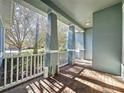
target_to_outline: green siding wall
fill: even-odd
[[[93,17],[94,21],[93,34],[93,68],[98,70],[114,74],[119,75],[121,74],[121,60],[122,42],[122,4],[120,3],[113,6],[102,10],[98,12],[94,13]]]

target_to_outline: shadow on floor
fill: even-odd
[[[82,65],[76,64],[72,66],[67,66],[62,68],[59,75],[54,76],[56,77],[51,77],[46,79],[40,80],[33,83],[26,87],[27,93],[124,93],[124,84],[121,82],[119,82],[115,79],[114,79],[110,76],[105,73],[101,73],[93,70],[89,67],[86,65]]]

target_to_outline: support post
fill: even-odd
[[[38,16],[36,24],[36,28],[35,37],[35,41],[34,50],[34,54],[37,54],[38,52],[38,43],[39,31],[39,16]]]
[[[124,80],[124,0],[122,0],[122,57],[121,70],[121,76]]]
[[[57,25],[57,18],[56,14],[55,14],[51,12],[51,13],[48,14],[48,32],[46,34],[46,53],[45,62],[45,66],[49,67],[48,68],[48,72],[51,77],[51,75],[54,76],[58,71],[58,40]]]
[[[1,19],[0,20],[0,84],[2,82],[3,76],[2,78],[3,72],[3,60],[4,46],[4,35],[5,37],[4,33],[4,29]]]
[[[69,26],[68,37],[68,62],[69,64],[73,64],[75,57],[75,26],[71,25],[73,26]]]

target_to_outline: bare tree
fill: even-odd
[[[36,19],[35,16],[36,16],[34,12],[29,10],[29,9],[26,8],[18,4],[15,4],[15,6],[13,10],[13,21],[12,28],[10,30],[6,30],[6,43],[13,47],[18,49],[20,52],[22,48],[25,40],[30,31],[34,28]]]
[[[45,43],[46,39],[45,41],[46,37],[46,33],[48,29],[48,25],[47,18],[44,16],[40,16],[39,20],[41,21],[39,21],[40,25],[39,36],[38,44],[38,48],[44,48]]]
[[[66,48],[67,39],[68,25],[67,25],[64,23],[58,20],[58,37],[59,35],[58,40],[59,44],[59,48],[63,50],[64,49]]]

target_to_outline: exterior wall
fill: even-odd
[[[88,60],[92,60],[92,35],[93,29],[91,27],[90,29],[86,29],[85,34],[85,59]]]
[[[122,40],[122,4],[120,3],[113,6],[102,10],[95,13],[94,12],[93,19],[94,17],[93,23],[94,21],[93,34],[93,68],[98,70],[114,74],[119,75],[121,74],[121,62]]]

